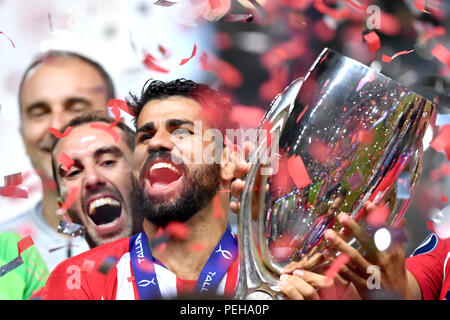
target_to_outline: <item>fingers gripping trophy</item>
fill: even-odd
[[[287,264],[303,259],[309,262],[308,270],[317,270],[320,266],[322,249],[325,243],[323,232],[330,228],[338,231],[342,229],[336,217],[341,212],[346,212],[361,225],[370,230],[363,214],[364,202],[383,203],[389,208],[390,213],[385,222],[386,226],[394,226],[400,223],[408,207],[409,199],[397,198],[396,181],[400,174],[407,174],[410,179],[410,191],[412,192],[420,176],[422,157],[422,139],[434,111],[433,103],[365,65],[326,48],[318,57],[305,77],[293,81],[271,104],[258,130],[258,143],[248,158],[251,168],[247,175],[244,190],[241,195],[238,223],[241,274],[235,299],[283,299],[277,287],[279,275]],[[350,239],[349,243],[357,247],[356,239]]]

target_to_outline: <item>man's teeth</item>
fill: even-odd
[[[154,170],[163,168],[167,168],[174,172],[178,174],[179,173],[177,168],[171,164],[166,162],[157,162],[159,163],[155,163],[150,169],[150,173],[152,173]]]
[[[104,205],[116,206],[120,206],[120,202],[114,199],[107,197],[105,198],[100,198],[95,200],[90,203],[89,208],[89,214],[92,214],[96,208],[97,208]]]

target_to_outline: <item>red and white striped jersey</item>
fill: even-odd
[[[41,299],[61,300],[140,300],[131,265],[129,248],[130,238],[128,237],[95,248],[73,257],[62,262],[54,269],[41,293]],[[182,280],[157,261],[155,261],[154,267],[161,294],[163,299],[175,299],[178,295],[191,293],[194,288],[196,280]],[[220,281],[216,294],[232,297],[236,288],[239,269],[239,259],[234,256],[234,260]],[[117,263],[105,274],[98,270],[105,259],[111,256],[118,258]]]

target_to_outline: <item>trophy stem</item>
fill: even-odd
[[[238,218],[238,238],[240,254],[240,267],[241,273],[236,296],[237,299],[252,299],[253,297],[259,299],[277,299],[277,288],[278,280],[264,265],[259,255],[254,236],[252,225],[253,225],[252,216],[252,201],[241,202],[242,206]],[[249,172],[246,185],[243,193],[248,192],[251,200],[253,194],[253,190],[256,173],[260,166],[254,166]]]

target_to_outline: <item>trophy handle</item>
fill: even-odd
[[[238,234],[240,265],[240,274],[235,299],[262,300],[266,300],[283,299],[278,287],[279,279],[273,274],[281,274],[281,270],[275,266],[267,266],[260,256],[258,250],[264,250],[263,246],[258,249],[255,241],[255,237],[253,229],[252,208],[253,191],[257,175],[261,167],[261,163],[259,157],[261,150],[261,141],[260,144],[249,157],[249,162],[253,164],[249,172],[245,178],[246,183],[240,199],[241,207],[238,216]],[[262,123],[270,121],[273,126],[271,130],[270,134],[282,132],[288,118],[294,106],[295,100],[305,78],[300,78],[295,80],[287,87],[283,93],[277,96],[271,106],[272,112],[266,115]],[[265,188],[260,188],[259,201],[259,215],[261,215],[264,207]],[[276,135],[276,140],[272,137],[271,141],[278,146],[278,141],[279,135]],[[261,185],[265,184],[267,180],[267,175],[263,175]],[[271,157],[277,156],[272,149]]]

